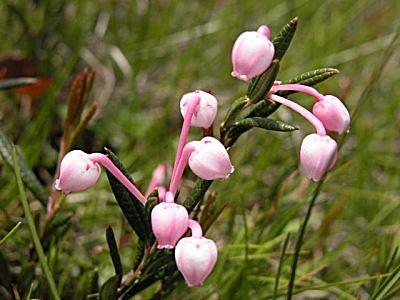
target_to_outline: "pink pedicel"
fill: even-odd
[[[151,213],[151,220],[152,230],[156,238],[158,244],[157,249],[163,249],[165,248],[170,249],[174,248],[176,244],[186,231],[188,227],[188,213],[186,209],[181,205],[174,203],[174,197],[171,192],[167,192],[165,198],[165,202],[160,203],[156,205],[153,209]]]
[[[175,250],[175,258],[178,269],[185,279],[188,286],[191,287],[202,285],[207,276],[211,273],[216,263],[218,254],[216,244],[211,240],[203,237],[200,225],[195,221],[189,220],[188,224],[192,231],[192,236],[190,237],[182,238],[178,243]]]
[[[151,181],[147,189],[145,194],[145,198],[148,198],[155,188],[167,185],[165,181],[167,177],[170,170],[170,166],[166,162],[157,166],[157,167],[153,172]]]
[[[343,103],[336,97],[331,95],[327,95],[323,97],[323,99],[315,104],[313,108],[313,113],[323,124],[327,130],[338,132],[340,134],[345,132],[349,128],[350,120],[350,115],[347,109]]]
[[[193,116],[191,116],[191,126],[196,127],[204,128],[206,129],[211,127],[215,119],[217,112],[217,107],[218,105],[217,100],[214,96],[210,94],[200,90],[196,90],[195,92],[185,94],[181,99],[180,103],[181,115],[185,118],[188,106],[190,102],[196,95],[200,97],[200,101],[196,108],[195,108]]]
[[[195,149],[191,154],[189,158],[189,167],[196,175],[205,180],[224,179],[228,178],[230,174],[235,170],[231,163],[228,153],[222,143],[218,140],[212,137],[205,137],[200,141],[190,143]]]
[[[101,173],[101,169],[99,165],[91,160],[88,154],[80,150],[73,150],[65,155],[61,162],[60,169],[60,173],[59,177],[55,182],[55,188],[62,191],[66,194],[73,192],[78,192],[83,191],[94,185],[97,181]]]
[[[267,36],[269,33],[264,26],[260,26],[259,31],[248,31],[241,34],[235,42],[232,52],[232,59],[233,69],[232,76],[242,80],[247,81],[263,73],[271,64],[275,51],[272,43]]]
[[[315,181],[321,180],[326,172],[334,168],[336,162],[337,156],[337,144],[333,139],[326,135],[322,136],[314,133],[309,135],[305,137],[302,143],[300,151],[300,161],[302,168],[307,175],[307,177]]]

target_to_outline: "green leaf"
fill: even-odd
[[[284,55],[288,49],[296,31],[298,22],[298,18],[296,17],[283,27],[276,37],[273,38],[272,43],[273,43],[275,48],[275,52],[274,59],[282,60],[282,59]]]
[[[226,146],[231,147],[236,140],[245,132],[253,128],[260,128],[268,130],[286,132],[297,130],[297,128],[289,124],[279,121],[266,118],[258,117],[251,118],[246,118],[240,121],[235,123],[234,125],[229,128],[227,135],[227,139]]]
[[[158,201],[158,196],[152,196],[150,195],[145,205],[145,209],[148,217],[150,218],[151,216],[151,212],[155,205],[157,205]]]
[[[283,80],[281,84],[300,84],[304,85],[311,86],[315,85],[339,73],[339,70],[338,70],[334,68],[321,68],[303,73],[289,80],[284,81]],[[282,96],[285,96],[297,92],[295,91],[280,91],[278,94]]]
[[[280,60],[274,59],[268,69],[254,80],[252,82],[249,87],[249,90],[247,94],[250,100],[250,103],[257,103],[264,98],[271,88],[278,74],[280,66]]]
[[[37,79],[28,77],[19,77],[21,78],[16,78],[4,79],[0,80],[0,90],[10,89],[24,86],[29,85],[35,84],[37,81]]]
[[[111,226],[108,226],[106,230],[106,237],[108,245],[110,251],[110,255],[113,263],[116,275],[120,275],[119,276],[121,279],[123,275],[123,268],[121,262],[120,256],[114,233]]]
[[[229,126],[234,120],[240,111],[249,103],[249,99],[247,96],[243,96],[234,101],[227,113],[225,118],[221,125],[221,129],[223,129]]]
[[[141,240],[143,240],[146,246],[150,246],[154,238],[152,234],[149,220],[146,213],[145,208],[139,200],[133,195],[132,195],[128,189],[108,171],[106,171],[108,179],[115,197],[125,217],[132,228]],[[110,150],[106,149],[109,158],[122,173],[134,184],[134,182],[126,169],[122,165],[116,156]]]
[[[157,272],[146,276],[141,280],[137,282],[128,288],[126,292],[122,295],[122,300],[126,300],[130,299],[135,295],[141,291],[145,289],[157,281],[166,277],[172,274],[177,270],[176,265],[174,259],[173,259],[168,263],[164,264],[158,268]]]
[[[139,266],[142,261],[143,258],[145,253],[145,248],[143,243],[142,240],[139,239],[138,242],[136,249],[134,261],[133,268],[133,270],[136,270]]]
[[[192,190],[191,192],[185,201],[184,201],[183,205],[188,211],[190,213],[202,199],[204,196],[206,192],[211,185],[213,181],[212,180],[208,180],[198,179],[196,186]]]
[[[118,289],[121,278],[119,275],[115,275],[107,280],[102,286],[100,290],[100,299],[103,300],[116,300],[117,298],[117,289]]]
[[[48,194],[39,181],[36,176],[30,168],[27,163],[19,148],[16,146],[17,156],[18,166],[19,166],[22,179],[26,186],[41,203],[45,207],[46,207],[49,195]],[[9,138],[0,130],[0,154],[6,163],[14,170],[14,166],[12,156],[12,150],[13,146]]]

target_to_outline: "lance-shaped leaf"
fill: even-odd
[[[314,70],[303,73],[289,80],[282,81],[281,84],[300,84],[304,85],[311,86],[315,85],[339,73],[339,70],[338,70],[334,68],[320,68]],[[296,91],[279,91],[278,94],[282,96],[286,96],[293,93],[296,93]]]
[[[248,94],[247,94],[250,99],[250,103],[257,103],[264,98],[271,88],[278,74],[280,65],[279,60],[274,59],[271,64],[269,68],[261,75],[256,78],[252,83],[249,88]]]
[[[288,49],[296,31],[298,22],[298,18],[296,17],[283,27],[276,37],[274,37],[272,41],[274,45],[275,49],[275,53],[274,58],[280,60],[281,60]]]
[[[19,148],[16,145],[17,158],[22,180],[23,180],[26,186],[41,203],[45,207],[46,207],[49,195],[28,165],[26,161]],[[6,163],[14,170],[14,166],[12,156],[12,144],[9,138],[0,130],[0,154]]]
[[[24,86],[31,85],[37,83],[37,79],[36,78],[26,77],[19,77],[21,78],[16,78],[4,79],[0,80],[0,90],[10,89]]]
[[[100,300],[116,300],[117,298],[117,291],[121,279],[119,275],[115,275],[107,280],[102,286],[100,290]]]
[[[108,245],[110,251],[110,255],[112,260],[116,275],[119,275],[120,278],[122,278],[123,272],[120,256],[114,233],[111,227],[112,226],[108,226],[106,230],[106,237]]]
[[[258,117],[254,117],[252,118],[247,118],[235,123],[228,131],[227,136],[227,146],[230,147],[240,136],[242,134],[252,128],[262,128],[268,130],[286,132],[297,130],[297,128],[289,124],[285,123],[281,121]]]
[[[132,228],[138,236],[143,241],[146,246],[150,246],[154,238],[151,231],[150,224],[149,220],[146,213],[145,208],[139,200],[118,180],[108,171],[106,171],[108,179],[115,197],[125,217]],[[120,171],[133,183],[134,182],[128,172],[123,166],[116,156],[110,150],[106,149],[109,158]]]
[[[145,252],[145,248],[143,243],[139,238],[138,243],[136,249],[134,261],[133,266],[133,270],[136,270],[139,266],[144,256]]]
[[[232,123],[236,117],[244,107],[248,104],[250,99],[246,96],[244,96],[234,101],[234,102],[231,106],[226,115],[223,122],[221,124],[221,131],[222,131]]]
[[[190,213],[202,199],[204,196],[206,192],[211,185],[213,181],[212,180],[208,180],[198,179],[196,186],[192,190],[191,192],[184,202],[183,205],[188,211]]]
[[[171,261],[161,266],[157,271],[158,272],[143,277],[141,280],[136,282],[128,288],[124,294],[122,295],[121,300],[126,300],[130,299],[136,294],[145,289],[159,280],[171,275],[172,274],[177,270],[176,265],[174,260]]]

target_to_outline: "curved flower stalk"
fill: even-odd
[[[301,114],[305,118],[315,127],[317,133],[309,135],[303,140],[300,151],[300,163],[303,169],[309,178],[315,181],[321,180],[326,172],[330,170],[334,167],[337,157],[337,145],[335,141],[326,134],[326,131],[321,121],[310,112],[296,103],[282,97],[273,94],[268,97],[274,101],[282,104]]]
[[[163,187],[166,178],[170,172],[170,167],[167,162],[166,162],[157,166],[157,167],[153,172],[151,181],[147,189],[145,194],[145,198],[147,199],[154,189],[158,187]]]
[[[175,251],[175,260],[179,270],[185,279],[188,286],[191,287],[202,285],[205,279],[211,272],[216,264],[218,253],[217,247],[214,241],[203,237],[200,224],[193,220],[189,220],[188,225],[192,232],[192,236],[183,238],[177,244]]]
[[[322,122],[326,129],[336,132],[340,134],[346,131],[350,124],[350,115],[347,109],[343,103],[337,97],[330,95],[323,95],[315,89],[311,87],[299,84],[276,84],[271,88],[270,92],[275,93],[278,91],[292,90],[302,92],[310,95],[314,97],[318,102],[313,106],[313,114]]]
[[[146,202],[146,198],[140,191],[112,162],[106,155],[99,153],[88,154],[80,150],[74,150],[66,154],[61,163],[59,177],[55,182],[55,187],[65,193],[82,191],[92,186],[96,183],[101,171],[99,164],[103,165],[107,169],[144,205]]]

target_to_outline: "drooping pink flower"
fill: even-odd
[[[191,126],[197,127],[206,128],[206,129],[210,127],[214,121],[217,113],[217,100],[214,96],[210,94],[200,90],[196,90],[195,92],[188,93],[184,95],[181,99],[180,103],[181,115],[185,118],[188,106],[190,101],[192,101],[193,97],[197,95],[200,99],[199,103],[195,109],[192,117],[191,115]]]
[[[195,174],[203,179],[207,180],[222,179],[226,179],[234,170],[230,160],[229,155],[222,143],[218,140],[212,137],[205,137],[200,141],[196,141],[189,143],[194,149],[189,158],[189,167]]]
[[[100,176],[101,170],[100,166],[89,158],[89,154],[86,153],[80,150],[73,150],[65,155],[61,162],[60,169],[60,173],[59,177],[55,182],[55,188],[62,191],[66,194],[72,192],[79,192],[87,189],[95,184]]]
[[[235,42],[232,52],[232,59],[233,69],[232,76],[236,77],[242,80],[247,81],[263,73],[271,65],[275,50],[273,45],[268,36],[269,34],[269,28],[262,24],[258,31],[248,31],[241,34]]]
[[[173,196],[170,192],[167,192],[165,199],[166,202],[158,203],[153,209],[151,213],[151,220],[152,230],[156,239],[158,244],[157,248],[160,249],[166,248],[169,249],[173,249],[178,241],[186,231],[188,227],[188,213],[186,209],[181,205],[174,203]]]
[[[195,221],[189,220],[188,224],[192,230],[192,236],[190,237],[182,238],[178,243],[175,250],[175,258],[177,266],[189,287],[202,285],[206,277],[210,274],[214,267],[217,260],[218,253],[216,245],[212,240],[203,237],[200,225]]]
[[[337,97],[330,95],[325,95],[323,99],[315,104],[313,108],[313,114],[322,122],[326,129],[340,133],[344,132],[348,129],[350,122],[350,115],[347,109],[343,103]]]
[[[304,138],[301,146],[300,153],[300,161],[302,168],[310,179],[317,181],[321,180],[325,173],[333,168],[335,165],[337,157],[337,144],[333,139],[326,135],[322,136],[318,134],[310,134]]]

